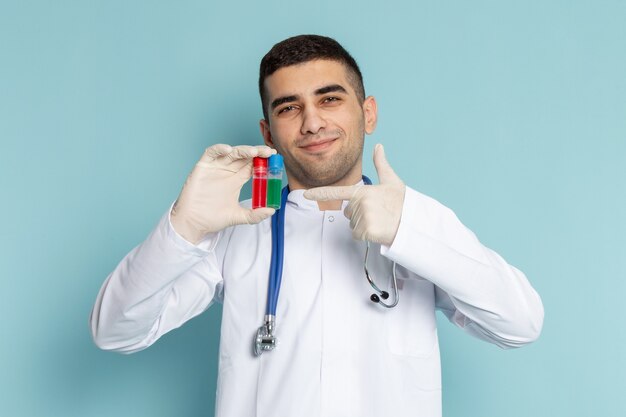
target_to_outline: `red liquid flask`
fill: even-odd
[[[267,185],[268,163],[268,158],[255,157],[253,160],[253,171],[252,194],[252,209],[263,207],[266,207]]]

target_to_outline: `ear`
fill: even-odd
[[[261,134],[262,134],[264,141],[264,142],[267,146],[271,148],[275,148],[273,142],[269,124],[265,119],[261,119],[259,123],[260,129]]]
[[[377,123],[377,104],[375,99],[373,96],[369,96],[363,101],[364,123],[365,131],[368,135],[373,133],[376,127]]]

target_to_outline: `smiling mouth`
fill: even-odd
[[[339,137],[330,138],[312,142],[303,146],[300,146],[300,148],[308,152],[314,153],[323,151],[331,147],[338,138]]]

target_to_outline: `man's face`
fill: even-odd
[[[261,130],[266,144],[277,149],[283,155],[291,189],[330,185],[354,184],[360,180],[364,133],[372,133],[376,124],[376,104],[373,97],[366,98],[364,102],[360,102],[349,80],[346,67],[341,63],[329,60],[316,60],[279,69],[265,80],[268,102],[268,121],[261,120]]]

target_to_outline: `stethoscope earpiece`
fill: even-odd
[[[367,266],[370,244],[369,242],[366,242],[366,248],[364,264],[364,269],[365,275],[367,280],[371,286],[379,294],[373,294],[369,297],[371,301],[380,305],[384,307],[389,308],[395,307],[398,303],[399,299],[399,295],[397,283],[396,270],[396,264],[397,263],[393,262],[392,271],[392,288],[394,295],[394,300],[392,304],[388,304],[383,301],[389,299],[390,295],[387,291],[381,290],[374,282],[370,276]]]
[[[370,299],[372,302],[379,303],[381,298],[386,301],[389,297],[389,293],[386,291],[382,291],[382,292],[380,295],[374,294],[371,295]]]

